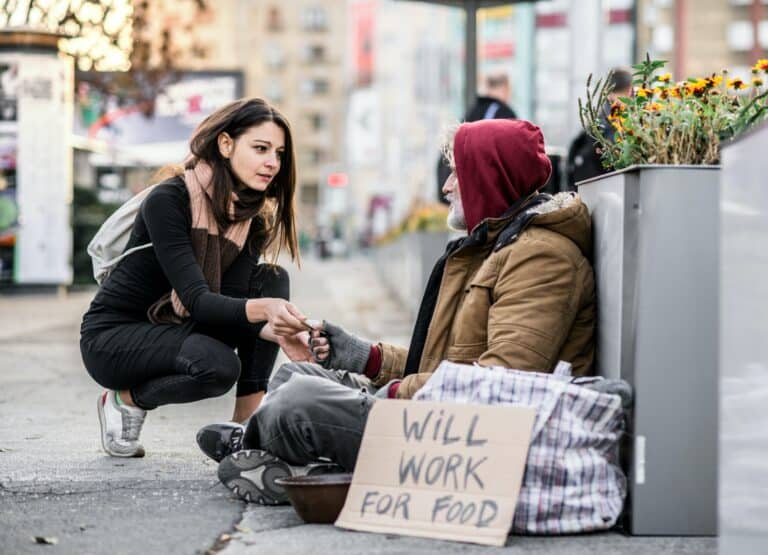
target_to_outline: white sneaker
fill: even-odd
[[[118,405],[115,398],[118,392],[106,391],[97,398],[97,407],[101,431],[101,440],[103,448],[107,454],[117,457],[143,457],[145,453],[144,448],[138,441],[142,426],[146,415],[146,411],[137,407],[133,407],[126,405]]]

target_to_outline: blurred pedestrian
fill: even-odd
[[[319,458],[328,459],[348,472],[354,468],[369,409],[377,399],[410,399],[425,384],[442,360],[552,373],[559,360],[571,362],[576,377],[592,373],[596,304],[593,271],[589,261],[592,244],[590,215],[585,204],[574,193],[538,194],[552,172],[540,128],[524,120],[486,120],[461,124],[445,150],[452,172],[442,188],[450,203],[449,226],[469,234],[448,244],[445,254],[437,261],[427,284],[408,349],[363,339],[326,320],[311,333],[314,357],[322,364],[290,363],[281,366],[270,381],[265,401],[248,421],[240,442],[230,443],[231,430],[216,424],[205,427],[206,441],[199,444],[205,453],[218,460],[224,453],[232,453],[219,462],[219,478],[231,491],[248,500],[271,505],[285,500],[285,492],[273,482],[275,477],[298,474]]]
[[[574,190],[576,182],[584,180],[612,171],[612,169],[604,167],[601,158],[601,153],[593,138],[583,130],[572,142],[569,148],[567,162],[567,176],[569,189]],[[606,140],[613,141],[615,130],[608,120],[612,104],[622,97],[629,97],[632,93],[632,74],[628,69],[616,68],[610,71],[609,76],[611,91],[608,96],[608,101],[603,108],[601,116],[601,125]]]
[[[511,89],[508,75],[503,74],[490,74],[486,76],[485,81],[484,93],[477,96],[475,103],[467,112],[464,117],[463,122],[471,122],[486,119],[517,119],[516,113],[507,103],[511,93]],[[439,201],[447,204],[442,193],[442,187],[451,172],[450,168],[442,155],[438,158],[437,169],[437,197]]]
[[[199,125],[190,140],[190,155],[182,167],[166,168],[169,177],[154,187],[143,202],[134,223],[126,249],[151,243],[153,247],[137,251],[122,259],[103,282],[82,321],[80,346],[85,367],[96,382],[109,390],[99,396],[97,405],[103,449],[112,456],[137,458],[145,454],[138,437],[148,410],[172,403],[186,403],[221,395],[237,384],[233,421],[242,421],[258,408],[280,345],[294,361],[310,358],[302,312],[289,302],[288,274],[281,267],[258,262],[263,253],[287,249],[294,259],[298,256],[294,210],[295,174],[293,142],[287,119],[261,99],[241,99],[214,112]]]

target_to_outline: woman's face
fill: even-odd
[[[273,122],[269,121],[248,129],[234,141],[227,135],[223,133],[219,138],[219,147],[222,155],[229,159],[232,170],[238,180],[247,188],[258,191],[265,191],[280,169],[285,150],[285,134],[282,128]]]

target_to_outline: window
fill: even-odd
[[[659,52],[671,52],[674,47],[674,31],[672,26],[667,24],[660,24],[653,29],[652,38],[652,44],[654,49]]]
[[[329,89],[329,84],[328,80],[321,78],[311,78],[301,81],[300,86],[300,90],[303,95],[308,96],[319,95],[327,93]]]
[[[308,121],[311,128],[315,131],[319,131],[324,129],[327,127],[328,123],[326,115],[321,113],[312,113],[307,116]]]
[[[324,46],[315,44],[309,45],[304,45],[302,52],[302,58],[305,63],[315,63],[324,61],[326,54]]]
[[[302,13],[302,26],[304,30],[315,30],[315,31],[327,29],[328,24],[327,17],[327,13],[324,7],[320,6],[312,6],[304,9]]]
[[[269,42],[264,45],[264,58],[267,65],[273,69],[280,69],[284,67],[285,63],[285,53],[281,45],[275,42]]]
[[[267,83],[265,89],[265,95],[267,99],[273,102],[279,102],[283,99],[284,95],[282,84],[278,81],[274,80]]]
[[[267,30],[272,32],[281,31],[283,27],[282,15],[279,8],[273,6],[269,8],[267,16]]]
[[[732,21],[727,28],[727,42],[731,50],[736,51],[747,51],[751,49],[754,43],[754,36],[752,24],[750,21]]]
[[[315,183],[303,183],[300,188],[300,201],[302,204],[313,205],[317,205],[319,200],[318,185]]]
[[[307,165],[317,165],[323,163],[325,160],[325,153],[322,149],[318,148],[308,148],[299,153],[302,160],[302,164]]]

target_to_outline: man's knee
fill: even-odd
[[[301,420],[306,420],[311,413],[320,388],[324,385],[321,379],[299,375],[294,375],[278,389],[269,393],[264,399],[256,413],[261,428],[272,432],[268,435],[285,434],[291,434],[293,430],[292,423]]]
[[[312,363],[300,362],[289,362],[281,365],[273,374],[268,385],[268,391],[273,391],[277,389],[287,382],[294,375],[317,375],[317,371],[311,368],[319,366]]]

